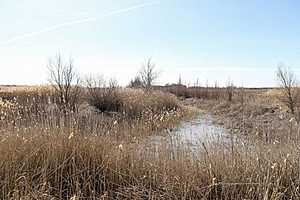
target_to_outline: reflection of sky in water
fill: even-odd
[[[151,148],[154,152],[158,151],[160,145],[166,146],[171,149],[175,152],[178,147],[182,147],[187,148],[192,151],[196,152],[196,150],[203,147],[203,144],[207,145],[208,144],[222,142],[228,143],[230,140],[230,135],[227,134],[227,130],[220,126],[214,123],[210,115],[205,115],[203,114],[191,120],[186,121],[182,121],[177,128],[173,130],[168,132],[167,136],[151,136],[143,145],[144,148],[150,150]]]
[[[210,116],[208,115],[201,115],[194,119],[189,121],[185,121],[181,123],[179,127],[172,133],[171,131],[170,136],[174,138],[175,140],[176,141],[189,144],[190,145],[199,145],[199,143],[205,142],[213,140],[219,140],[220,138],[224,138],[226,131],[224,128],[218,125],[214,124]]]

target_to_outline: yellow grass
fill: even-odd
[[[298,199],[300,195],[299,187],[300,179],[299,144],[298,140],[287,140],[283,143],[268,143],[260,142],[248,144],[242,140],[235,140],[206,143],[193,150],[187,145],[173,146],[163,141],[159,144],[150,143],[149,136],[158,134],[168,128],[176,126],[179,120],[186,117],[187,113],[184,108],[171,112],[155,112],[137,119],[129,118],[119,115],[109,115],[93,112],[89,106],[83,111],[64,113],[60,113],[53,102],[49,103],[47,94],[38,94],[23,92],[17,94],[15,99],[8,95],[1,100],[0,114],[3,118],[0,122],[0,199],[135,199],[267,199]],[[129,110],[135,107],[143,109],[163,104],[175,97],[160,93],[151,94],[154,96],[143,95],[140,91],[133,90],[123,94]]]

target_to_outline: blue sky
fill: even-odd
[[[0,84],[40,84],[47,83],[47,72],[46,67],[49,57],[54,56],[60,51],[66,58],[72,55],[77,70],[82,74],[94,73],[116,78],[122,84],[126,84],[139,70],[144,59],[148,57],[152,57],[161,73],[158,83],[176,82],[180,74],[185,83],[192,84],[199,78],[201,84],[208,82],[212,84],[217,80],[221,85],[231,79],[236,85],[253,86],[276,86],[275,73],[278,63],[285,63],[300,76],[300,28],[299,24],[300,16],[300,2],[295,0],[268,0],[264,1],[258,0],[245,1],[241,0],[146,0],[51,0],[46,1],[30,0],[0,0]]]

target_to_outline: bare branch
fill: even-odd
[[[290,110],[291,114],[293,114],[297,120],[298,122],[299,120],[299,116],[298,111],[299,113],[298,93],[297,82],[296,78],[294,74],[290,69],[283,66],[284,65],[279,65],[278,68],[276,75],[280,85],[281,89],[283,93],[283,98],[282,96],[281,100],[288,108]]]
[[[144,88],[147,90],[150,90],[152,86],[154,81],[159,77],[159,73],[155,70],[155,64],[153,63],[151,58],[148,58],[143,65],[142,69],[139,74]]]
[[[73,61],[70,57],[69,62],[65,63],[64,62],[62,57],[59,53],[57,56],[51,59],[49,59],[48,66],[47,66],[49,73],[49,81],[51,85],[54,89],[57,94],[59,99],[58,104],[65,109],[68,107],[68,108],[72,108],[72,110],[74,110],[78,101],[78,98],[81,91],[80,86],[80,80],[79,76],[75,71]]]

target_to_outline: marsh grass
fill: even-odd
[[[161,143],[156,148],[150,147],[142,149],[138,155],[136,153],[139,141],[121,143],[106,136],[93,136],[85,137],[75,134],[71,137],[67,134],[40,133],[33,130],[29,133],[2,136],[0,146],[1,157],[0,161],[1,171],[0,170],[2,198],[6,199],[10,198],[17,199],[26,197],[30,199],[68,199],[72,197],[94,199],[213,199],[276,199],[299,198],[299,151],[298,144],[281,145],[279,149],[277,145],[263,145],[257,144],[254,149],[237,144],[232,147],[222,143],[214,143],[205,145],[196,152],[201,156],[193,157],[188,146],[176,147],[179,149],[169,148],[168,144]]]
[[[161,114],[169,112],[175,112],[181,109],[178,101],[175,96],[166,94],[162,92],[158,91],[147,92],[141,89],[117,88],[98,88],[97,90],[93,89],[93,92],[88,92],[88,101],[100,111],[105,112],[118,112],[131,119],[136,118],[140,118],[146,116]]]
[[[57,108],[49,92],[39,94],[17,93],[3,95],[0,105],[1,118],[0,155],[0,199],[132,199],[296,199],[300,198],[299,189],[300,174],[299,145],[298,140],[287,140],[283,143],[278,144],[259,142],[249,145],[234,141],[230,143],[221,141],[206,143],[195,150],[186,145],[171,146],[163,141],[158,144],[141,145],[147,142],[147,137],[174,126],[187,114],[181,106],[175,109],[167,109],[168,105],[174,105],[173,97],[160,93],[155,94],[151,97],[141,95],[140,91],[128,91],[124,111],[131,113],[143,113],[142,116],[133,118],[123,114],[111,115],[96,112],[88,105],[81,105],[77,112],[70,112],[66,115],[61,113]],[[150,113],[147,108],[152,108]]]

